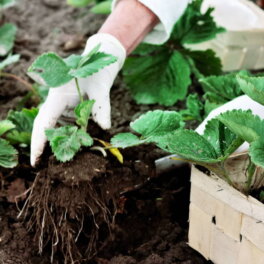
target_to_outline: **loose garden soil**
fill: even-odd
[[[47,148],[37,169],[30,168],[28,153],[21,155],[19,166],[12,170],[0,169],[0,264],[48,264],[52,260],[58,264],[79,262],[93,264],[174,264],[179,263],[192,264],[209,263],[187,245],[189,195],[190,191],[189,176],[189,166],[180,168],[170,174],[160,176],[155,174],[154,160],[166,154],[152,146],[143,146],[123,151],[124,161],[123,166],[111,155],[104,159],[99,152],[92,152],[85,149],[71,162],[64,164],[58,163]],[[105,17],[91,14],[87,8],[75,9],[65,5],[65,0],[19,0],[16,6],[5,11],[2,21],[15,23],[19,29],[14,52],[21,54],[21,61],[7,70],[26,79],[26,69],[39,54],[48,51],[53,51],[63,55],[81,51],[85,44],[85,40],[97,30]],[[119,131],[128,131],[129,122],[142,113],[152,109],[163,109],[159,106],[142,106],[134,104],[120,77],[111,91],[112,105],[113,128],[106,133],[92,123],[90,131],[93,136],[106,140]],[[9,109],[13,109],[28,91],[24,86],[12,80],[0,79],[0,117],[4,118]],[[28,101],[29,107],[33,103]]]

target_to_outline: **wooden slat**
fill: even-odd
[[[238,264],[237,260],[238,258],[239,250],[240,246],[240,242],[236,241],[228,236],[215,226],[213,226],[212,231],[211,245],[210,254],[210,259],[216,264]]]
[[[248,216],[244,215],[243,218],[242,223],[241,234],[254,244],[257,247],[264,252],[264,224]]]
[[[240,250],[237,264],[264,264],[264,252],[259,249],[253,244],[245,238],[243,238],[242,241],[240,248]]]
[[[212,220],[211,216],[207,214],[193,204],[190,204],[190,209],[189,220],[191,224],[190,223],[189,232],[189,245],[193,248],[199,252],[207,259],[209,259],[210,253],[211,236]]]
[[[218,200],[217,200],[206,192],[200,189],[194,184],[192,184],[191,191],[191,203],[195,204],[199,208],[205,212],[206,214],[211,215],[212,218],[215,217],[216,226],[220,229],[224,231],[227,235],[238,241],[240,240],[240,233],[242,218],[242,214],[234,209],[228,205]]]
[[[192,169],[192,173],[191,182],[203,191],[208,192],[208,194],[212,196],[233,208],[238,211],[249,216],[256,219],[256,220],[264,222],[264,205],[257,202],[251,202],[255,200],[252,196],[250,199],[229,185],[223,180],[219,178],[216,180],[206,175],[197,169],[193,165]]]

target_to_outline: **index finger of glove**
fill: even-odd
[[[35,166],[44,149],[47,138],[45,134],[45,130],[51,128],[55,126],[58,119],[66,108],[68,103],[62,98],[58,98],[56,94],[50,92],[45,102],[41,107],[37,116],[34,121],[32,134],[31,139],[31,150],[30,161],[32,166]]]

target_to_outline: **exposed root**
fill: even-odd
[[[82,261],[91,259],[96,253],[96,248],[101,247],[105,239],[107,239],[111,233],[111,226],[114,220],[115,204],[115,198],[111,199],[113,212],[108,209],[109,196],[107,200],[103,192],[100,188],[96,188],[92,181],[84,181],[77,184],[75,183],[71,186],[58,181],[53,180],[48,174],[47,169],[39,173],[36,177],[23,208],[19,213],[19,217],[23,217],[27,224],[28,229],[35,232],[35,239],[38,245],[40,255],[46,247],[51,247],[51,263],[53,262],[55,254],[62,254],[65,264],[81,263]],[[102,244],[98,245],[99,236]],[[103,227],[104,232],[101,232],[101,227]]]

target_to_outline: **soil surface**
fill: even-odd
[[[105,160],[100,153],[83,150],[72,162],[61,164],[55,161],[47,147],[42,162],[37,169],[30,168],[28,152],[21,156],[20,165],[12,170],[0,169],[0,264],[47,264],[51,261],[58,264],[79,262],[93,264],[200,264],[209,263],[187,245],[188,221],[188,211],[190,188],[189,179],[190,175],[188,165],[178,169],[171,174],[159,176],[155,174],[154,160],[166,154],[151,146],[143,146],[124,151],[124,164],[120,164],[115,158],[109,155]],[[14,52],[21,55],[21,61],[6,70],[26,79],[26,70],[33,60],[40,54],[47,51],[53,51],[63,55],[81,52],[87,38],[97,31],[105,17],[91,14],[89,8],[75,9],[66,5],[64,0],[20,0],[17,5],[4,12],[2,22],[11,22],[17,24],[18,32]],[[136,105],[119,77],[111,91],[113,127],[109,132],[103,132],[93,123],[91,130],[92,135],[107,140],[116,132],[128,131],[129,122],[142,113],[152,109],[163,109],[159,106],[144,106]],[[14,108],[29,91],[22,85],[10,79],[0,79],[0,117],[4,118],[9,109]],[[33,105],[29,100],[28,105]]]

